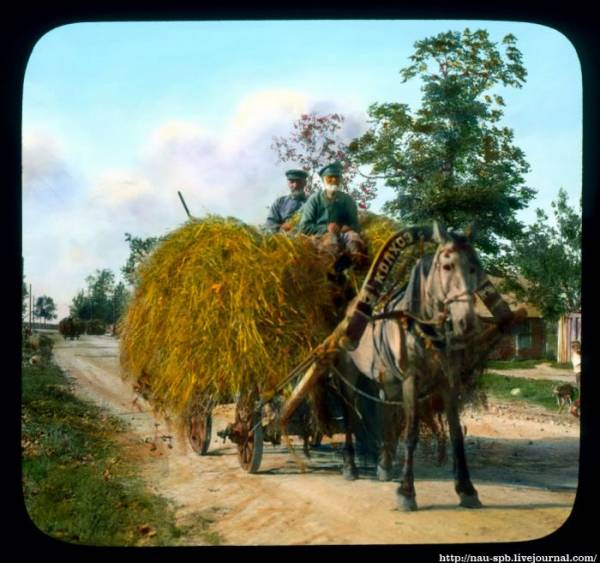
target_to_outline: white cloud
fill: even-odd
[[[23,174],[22,178],[23,198],[29,198],[33,197],[42,198],[46,202],[55,201],[61,204],[66,202],[72,194],[74,186],[72,175],[67,166],[64,146],[56,136],[42,130],[38,129],[26,132],[23,137],[22,148]]]

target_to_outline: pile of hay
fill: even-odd
[[[239,391],[257,385],[262,392],[274,388],[332,329],[330,286],[325,274],[329,264],[306,237],[269,236],[236,220],[212,216],[189,223],[167,236],[140,268],[140,282],[121,325],[121,363],[126,375],[135,380],[144,379],[149,387],[152,404],[162,409],[182,415],[191,399],[198,396],[232,399]]]
[[[187,224],[168,235],[138,269],[139,284],[119,328],[122,372],[138,386],[143,385],[156,409],[182,416],[198,398],[229,402],[241,391],[257,386],[262,393],[268,393],[319,344],[328,336],[339,320],[332,298],[334,291],[327,275],[332,266],[331,257],[320,252],[309,238],[266,234],[235,219],[210,216]],[[368,214],[361,217],[364,227],[363,235],[373,257],[385,240],[398,229],[398,225],[384,217]],[[353,285],[358,289],[362,283],[363,274],[351,273]]]

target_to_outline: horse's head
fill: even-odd
[[[432,266],[427,282],[427,293],[431,300],[431,313],[437,313],[446,312],[452,322],[454,336],[463,336],[470,333],[477,328],[478,321],[474,306],[474,294],[486,278],[478,257],[471,243],[472,229],[467,229],[465,235],[454,232],[447,232],[440,224],[434,223],[432,240],[438,243],[438,247],[433,259]]]

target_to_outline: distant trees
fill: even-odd
[[[29,296],[29,294],[25,280],[24,276],[23,275],[22,286],[22,320],[26,319],[25,318],[28,306],[27,300]]]
[[[470,31],[467,27],[463,32],[449,31],[416,42],[410,65],[400,70],[403,82],[416,78],[421,79],[423,95],[420,108],[413,113],[406,104],[396,102],[372,104],[368,109],[370,128],[363,135],[349,144],[350,156],[360,164],[371,168],[367,177],[380,179],[396,191],[397,196],[385,204],[384,209],[406,223],[432,222],[435,218],[450,227],[458,228],[472,221],[477,220],[477,244],[485,256],[493,257],[503,249],[503,240],[514,240],[522,236],[523,226],[516,218],[516,212],[527,207],[536,191],[524,185],[524,176],[529,170],[523,151],[513,144],[513,131],[499,123],[503,114],[504,100],[497,92],[497,86],[521,87],[527,75],[514,35],[503,37],[503,54],[485,30]]]
[[[95,274],[86,277],[87,289],[79,291],[72,301],[70,308],[70,315],[85,320],[98,319],[107,324],[114,324],[120,317],[126,308],[129,297],[129,293],[122,281],[115,285],[115,274],[108,269],[96,270]]]
[[[309,174],[307,181],[307,192],[311,193],[319,187],[318,172],[320,168],[336,160],[342,163],[344,170],[343,176],[344,182],[342,189],[350,194],[362,209],[367,209],[370,201],[376,196],[375,181],[359,176],[356,164],[350,159],[348,148],[340,137],[340,130],[345,119],[342,115],[336,113],[320,115],[313,113],[301,115],[292,125],[292,130],[287,137],[274,137],[271,147],[277,154],[279,162],[289,162],[296,166],[301,168]]]
[[[523,237],[517,241],[503,260],[503,267],[507,277],[504,289],[513,291],[519,299],[534,304],[548,321],[557,321],[561,316],[581,310],[581,281],[582,277],[581,262],[582,227],[581,220],[581,199],[577,208],[569,206],[566,190],[560,188],[556,200],[552,202],[553,223],[542,209],[536,209],[537,221],[526,229]]]
[[[33,313],[35,317],[40,318],[44,320],[44,325],[48,321],[57,318],[56,310],[56,306],[53,299],[48,296],[44,295],[37,298],[34,305]]]

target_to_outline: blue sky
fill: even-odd
[[[443,31],[484,28],[497,43],[509,32],[516,36],[529,75],[523,89],[500,89],[506,101],[504,124],[515,131],[515,144],[523,149],[532,168],[526,183],[539,191],[536,201],[520,217],[526,222],[533,221],[536,206],[547,210],[561,185],[575,204],[581,192],[582,95],[581,71],[574,47],[558,31],[534,24],[474,21],[322,21],[162,22],[81,23],[57,28],[40,38],[31,55],[25,75],[23,105],[23,251],[26,277],[36,295],[49,294],[59,305],[59,316],[66,315],[71,298],[95,269],[107,267],[117,273],[127,256],[124,232],[145,236],[163,234],[182,224],[184,217],[176,192],[181,188],[194,214],[209,212],[236,216],[255,225],[263,221],[268,203],[287,190],[282,172],[289,166],[277,162],[270,145],[273,135],[285,135],[300,112],[338,112],[347,116],[346,136],[363,131],[369,103],[399,101],[418,108],[420,97],[419,81],[402,84],[398,70],[407,65],[415,41]],[[391,195],[383,189],[374,206],[375,211]]]

